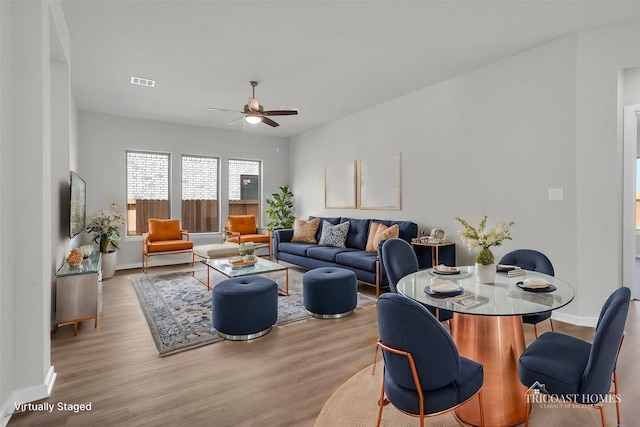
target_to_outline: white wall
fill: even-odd
[[[640,64],[637,27],[623,27],[605,31],[571,35],[475,71],[371,108],[294,138],[291,144],[291,190],[300,195],[297,200],[299,216],[319,215],[410,219],[425,228],[442,228],[459,243],[454,217],[461,216],[475,224],[486,213],[491,221],[515,220],[512,236],[514,240],[495,250],[496,257],[516,248],[533,248],[546,253],[553,261],[557,276],[572,284],[577,292],[576,300],[554,316],[580,323],[591,324],[608,294],[620,283],[621,213],[621,140],[618,132],[617,75],[619,68]],[[402,152],[402,211],[324,210],[323,205],[322,169],[346,159],[363,159],[394,152]],[[458,263],[470,263],[474,256],[461,245],[457,245]],[[564,188],[564,201],[548,201],[548,188]],[[593,265],[611,273],[604,284],[600,273],[594,274]]]
[[[72,100],[69,81],[69,37],[63,12],[58,1],[36,2],[0,2],[1,48],[0,65],[1,119],[2,143],[0,153],[1,172],[0,177],[0,223],[3,229],[3,237],[0,246],[0,296],[0,378],[1,425],[5,425],[14,409],[14,403],[34,401],[49,396],[56,377],[55,370],[50,364],[50,331],[52,327],[52,301],[55,271],[69,247],[69,237],[62,232],[64,194],[68,199],[69,149],[75,134],[70,128],[75,106]]]
[[[289,142],[283,138],[159,122],[111,116],[80,111],[78,119],[79,150],[78,155],[78,171],[87,183],[87,211],[89,215],[100,210],[107,208],[110,201],[115,201],[123,214],[126,207],[126,187],[125,150],[147,150],[171,154],[171,217],[181,218],[181,154],[215,156],[221,159],[221,188],[225,190],[228,179],[228,158],[237,158],[263,161],[263,199],[277,191],[279,186],[288,184]],[[142,262],[141,237],[124,237],[121,241],[121,250],[118,256],[118,268],[140,267]],[[219,241],[220,235],[205,234],[201,235],[192,234],[192,239],[197,244]],[[228,193],[221,191],[220,199],[222,226],[226,225]],[[150,261],[150,265],[184,261],[187,257],[172,256],[165,259],[157,257]],[[84,239],[88,241],[89,237],[85,235]]]

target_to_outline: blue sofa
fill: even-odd
[[[399,237],[409,242],[418,235],[418,227],[416,223],[409,221],[402,221],[367,219],[361,219],[342,217],[320,217],[320,225],[316,234],[316,240],[320,241],[323,221],[327,221],[334,225],[348,221],[350,224],[346,240],[346,248],[340,248],[307,243],[291,242],[293,235],[293,229],[274,230],[273,253],[276,261],[284,261],[308,269],[323,267],[339,267],[346,268],[355,272],[359,282],[376,287],[376,295],[378,296],[382,287],[388,286],[388,281],[383,269],[378,262],[378,253],[365,251],[371,222],[378,222],[388,226],[398,224],[399,232]],[[310,220],[316,217],[309,217]]]

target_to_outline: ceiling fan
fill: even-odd
[[[262,122],[270,126],[275,127],[280,125],[276,122],[272,120],[267,116],[275,116],[298,115],[298,110],[272,110],[264,111],[263,107],[255,97],[255,88],[258,84],[257,80],[249,82],[252,87],[252,97],[248,99],[248,104],[244,105],[243,111],[215,108],[208,108],[208,110],[215,111],[230,111],[243,114],[244,115],[227,123],[231,124],[240,119],[244,118],[248,123],[255,124]]]

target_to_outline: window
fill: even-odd
[[[228,215],[241,215],[250,214],[255,215],[257,224],[260,227],[261,173],[261,161],[229,159],[229,198]]]
[[[169,218],[170,209],[169,200],[169,168],[170,154],[132,151],[126,151],[127,187],[127,235],[138,235],[148,231],[148,218]]]
[[[219,232],[218,185],[218,171],[219,159],[214,157],[205,157],[182,155],[182,228],[191,232]]]

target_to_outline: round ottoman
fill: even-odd
[[[347,269],[334,267],[323,267],[307,271],[303,277],[303,304],[310,315],[314,317],[326,319],[332,319],[344,317],[352,314],[357,304],[357,283],[356,274],[352,271]]]
[[[214,328],[218,330],[218,335],[229,340],[248,340],[260,337],[268,333],[277,320],[278,298],[278,288],[275,282],[267,278],[256,276],[245,276],[222,281],[213,288],[212,295],[212,323]]]

